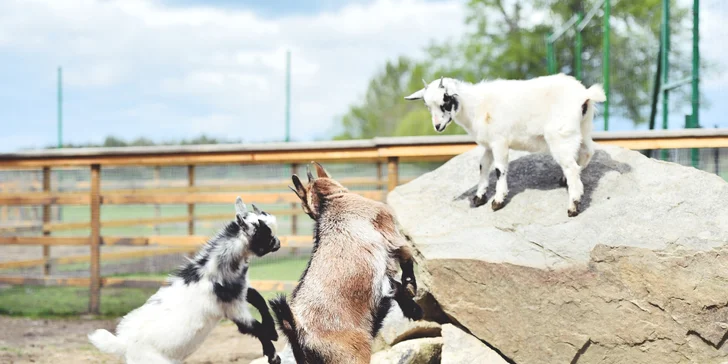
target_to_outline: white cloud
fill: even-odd
[[[169,7],[152,0],[2,0],[0,4],[0,51],[17,52],[45,58],[63,65],[67,86],[72,89],[108,92],[113,99],[113,89],[122,85],[130,92],[142,95],[147,99],[141,105],[125,105],[125,110],[109,110],[104,112],[129,115],[145,120],[174,118],[177,125],[191,133],[238,130],[245,131],[245,135],[229,135],[247,140],[264,140],[282,137],[284,108],[285,50],[292,49],[292,104],[293,135],[303,139],[331,128],[336,116],[343,114],[348,106],[364,93],[369,79],[388,60],[402,54],[415,55],[433,39],[446,39],[463,31],[464,5],[461,1],[426,2],[422,0],[377,0],[367,5],[353,4],[334,12],[270,19],[259,17],[250,11],[207,7]],[[193,103],[208,111],[188,117],[176,107]],[[154,105],[149,115],[138,112],[149,108]],[[102,129],[93,134],[104,134]]]

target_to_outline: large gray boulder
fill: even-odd
[[[387,202],[394,208],[403,229],[418,250],[422,286],[449,318],[501,353],[504,358],[519,363],[728,363],[728,183],[713,174],[647,158],[635,151],[602,146],[581,176],[586,188],[579,217],[567,218],[567,192],[558,182],[563,173],[549,155],[512,153],[508,173],[510,194],[505,207],[495,212],[487,205],[472,209],[469,201],[478,179],[478,162],[483,149],[477,148],[452,159],[441,167],[391,191]],[[487,196],[493,196],[494,175]]]

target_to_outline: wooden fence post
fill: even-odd
[[[89,314],[100,314],[100,290],[101,286],[100,267],[100,207],[101,203],[100,188],[100,172],[101,168],[99,164],[92,164],[91,169],[90,198],[91,225],[90,248],[91,252],[90,263],[90,285],[89,308]]]
[[[384,189],[382,182],[383,173],[382,168],[382,162],[377,160],[376,165],[377,185],[376,189],[380,191]]]
[[[42,225],[41,229],[44,236],[49,236],[51,233],[51,231],[46,229],[46,224],[50,223],[51,219],[51,204],[44,204],[42,208]],[[43,258],[45,262],[43,266],[43,275],[47,277],[50,273],[51,266],[50,265],[50,245],[43,245],[42,248]],[[51,172],[50,167],[43,167],[42,186],[44,192],[49,193],[51,189]]]
[[[399,165],[399,157],[388,157],[388,192],[393,190],[398,185],[399,179],[399,174],[398,169]]]
[[[295,213],[291,215],[291,235],[295,236],[296,234],[297,236],[297,216]],[[298,169],[298,164],[292,164],[291,167],[291,175],[296,174]],[[297,204],[295,203],[291,203],[291,209],[295,210],[297,208]]]
[[[195,208],[195,204],[188,204],[187,208],[188,212],[188,235],[194,235],[195,226],[194,215]],[[193,187],[195,184],[195,165],[188,165],[188,187]]]
[[[153,174],[154,184],[155,188],[159,188],[161,184],[161,168],[160,166],[156,166],[155,165]],[[159,204],[155,204],[154,207],[155,214],[155,218],[160,218],[161,216],[161,207]],[[157,224],[154,225],[154,230],[156,234],[156,235],[160,235],[160,226]]]

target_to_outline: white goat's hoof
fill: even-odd
[[[572,206],[569,208],[567,212],[569,217],[574,217],[578,215],[579,213],[579,201],[574,201],[573,203],[572,201]]]
[[[480,196],[474,195],[471,199],[472,208],[473,207],[478,207],[486,204],[487,200],[485,192],[483,195],[479,197]]]
[[[499,201],[493,200],[492,203],[492,209],[493,211],[497,211],[501,209],[505,206],[505,202],[503,201],[497,202]]]

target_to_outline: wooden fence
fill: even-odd
[[[0,263],[0,268],[17,268],[43,266],[44,277],[1,276],[0,283],[90,286],[89,309],[91,313],[99,313],[100,288],[114,286],[138,287],[159,286],[162,282],[154,280],[103,278],[100,273],[101,261],[194,251],[206,239],[195,234],[193,221],[227,219],[229,215],[195,215],[195,204],[230,204],[239,195],[248,203],[290,203],[291,209],[275,211],[275,215],[292,215],[292,235],[281,237],[281,247],[305,247],[311,244],[311,237],[296,235],[297,196],[290,192],[269,192],[289,185],[287,181],[258,184],[242,183],[213,186],[195,186],[195,171],[197,166],[231,164],[274,164],[289,165],[293,171],[310,162],[365,162],[378,164],[378,174],[369,178],[341,179],[345,185],[369,185],[377,189],[356,191],[363,196],[383,201],[387,193],[401,183],[398,166],[404,161],[443,161],[476,147],[467,136],[377,138],[370,140],[340,141],[308,143],[279,143],[244,145],[169,146],[153,147],[97,148],[28,151],[0,155],[0,170],[42,170],[42,192],[0,193],[0,206],[42,205],[42,236],[12,235],[23,225],[0,228],[0,244],[23,245],[37,245],[42,247],[43,259]],[[728,130],[693,130],[594,133],[594,138],[599,144],[617,145],[632,149],[728,148]],[[152,184],[132,189],[101,190],[101,169],[120,166],[187,166],[187,185],[161,188]],[[187,216],[101,221],[101,205],[187,204]],[[153,225],[172,222],[187,222],[187,236],[101,236],[101,227]],[[90,175],[87,192],[54,192],[51,187],[51,170],[65,167],[88,168]],[[52,205],[88,205],[91,213],[89,222],[60,223],[51,221]],[[90,262],[90,278],[62,278],[49,275],[50,262],[61,263]],[[90,255],[50,258],[50,247],[63,245],[90,246]],[[100,254],[100,245],[158,246],[147,251]],[[290,290],[295,282],[255,281],[252,285],[262,290]],[[60,237],[52,236],[52,232],[89,228],[89,236]],[[382,170],[386,164],[386,179]]]

